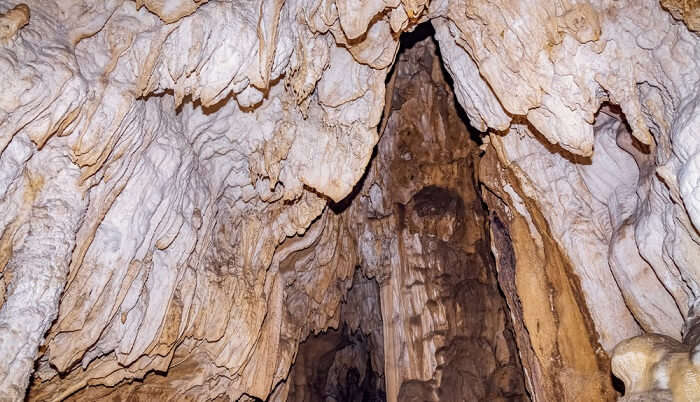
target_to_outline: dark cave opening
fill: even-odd
[[[383,347],[380,328],[372,327],[372,324],[381,323],[381,317],[372,317],[372,312],[363,310],[361,306],[364,300],[378,300],[379,288],[376,281],[364,277],[356,270],[353,286],[349,291],[346,301],[341,305],[341,315],[344,321],[340,328],[333,329],[311,336],[300,345],[295,363],[288,379],[289,389],[287,401],[347,401],[378,402],[386,400],[383,371]]]
[[[377,374],[376,369],[371,364],[371,353],[367,348],[369,343],[368,336],[359,331],[351,331],[346,324],[339,329],[335,330],[331,329],[323,334],[309,338],[302,346],[299,352],[303,359],[297,364],[304,364],[304,375],[300,374],[300,369],[295,372],[294,382],[288,395],[289,400],[322,400],[376,402],[387,400],[381,383],[385,380]],[[310,399],[305,399],[304,392],[308,392]]]
[[[481,195],[477,177],[479,158],[483,156],[481,134],[469,126],[467,116],[454,95],[452,80],[442,63],[432,24],[425,23],[402,35],[400,49],[387,80],[386,106],[380,127],[381,137],[365,174],[345,200],[329,206],[335,214],[355,220],[359,211],[369,217],[370,224],[366,228],[376,237],[394,237],[399,242],[392,250],[384,250],[390,260],[392,255],[401,262],[382,269],[364,261],[356,271],[353,285],[341,307],[339,328],[310,336],[301,344],[289,378],[288,401],[426,401],[529,400],[504,294],[499,286],[489,238],[489,215]],[[381,202],[372,199],[372,187],[382,188]],[[376,233],[379,222],[389,227],[392,233]],[[387,301],[388,288],[400,295],[398,300]],[[381,306],[381,314],[371,313],[366,306]]]

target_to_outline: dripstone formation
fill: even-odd
[[[46,400],[495,401],[700,400],[700,7],[696,1],[648,0],[253,0],[249,1],[129,0],[0,1],[0,400]]]

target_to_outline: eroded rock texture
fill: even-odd
[[[342,216],[357,238],[358,260],[364,275],[375,278],[380,287],[374,303],[381,306],[381,317],[386,394],[388,400],[474,400],[525,399],[525,390],[505,303],[497,288],[485,225],[486,214],[478,194],[475,178],[475,166],[479,149],[458,115],[451,91],[444,78],[432,39],[427,38],[406,49],[397,62],[388,93],[386,125],[361,189]]]
[[[358,400],[527,400],[525,385],[505,301],[498,289],[494,262],[489,251],[486,212],[479,197],[475,166],[478,162],[479,147],[458,114],[452,91],[446,82],[433,40],[426,34],[432,31],[428,25],[411,34],[390,78],[384,128],[374,157],[366,173],[350,199],[333,206],[325,213],[343,222],[354,242],[354,248],[342,250],[344,254],[355,252],[357,268],[353,284],[340,308],[340,329],[313,336],[301,345],[297,359],[288,381],[281,385],[280,392],[295,401]]]
[[[332,329],[310,337],[301,344],[289,378],[280,387],[276,394],[277,399],[282,399],[285,393],[288,401],[352,401],[375,402],[386,400],[384,372],[384,357],[381,312],[379,308],[379,286],[375,280],[366,278],[358,270],[345,300],[341,305],[341,324],[339,329]]]
[[[645,362],[661,362],[684,373],[698,373],[693,306],[700,295],[700,102],[700,44],[696,1],[616,0],[568,1],[374,0],[168,1],[0,1],[0,393],[0,399],[60,400],[133,399],[305,399],[306,380],[318,378],[302,361],[289,376],[301,342],[313,334],[337,327],[334,355],[325,378],[355,396],[355,384],[367,381],[390,400],[450,399],[452,390],[477,399],[522,398],[526,387],[532,400],[603,400],[616,398],[610,379],[610,355],[620,341],[645,358],[612,360],[620,376],[640,399],[682,391],[691,401],[700,391],[690,379],[675,383],[646,370]],[[401,34],[422,23],[433,25],[440,56],[429,40],[395,62]],[[440,59],[453,81],[454,93],[471,126],[484,133],[482,155],[470,141],[441,74]]]

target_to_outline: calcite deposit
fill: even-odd
[[[699,400],[700,216],[700,7],[696,0],[360,0],[136,0],[0,0],[0,400],[446,400],[592,401],[597,400]]]

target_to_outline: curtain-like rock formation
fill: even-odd
[[[497,287],[486,227],[486,212],[479,197],[475,170],[479,149],[457,112],[452,92],[446,82],[431,37],[420,36],[429,30],[425,27],[410,40],[424,39],[406,48],[397,62],[388,93],[385,123],[375,156],[358,190],[347,207],[339,206],[338,215],[346,224],[357,245],[358,265],[365,276],[373,277],[378,286],[374,293],[361,283],[362,302],[356,298],[355,284],[341,310],[341,321],[363,334],[382,334],[381,340],[373,338],[371,358],[375,372],[383,376],[387,400],[415,401],[432,400],[526,400],[526,390],[505,302]],[[325,400],[322,392],[308,386],[303,399],[296,393],[292,400]],[[335,333],[314,337],[312,343],[326,342],[327,348],[340,344]],[[323,362],[312,350],[304,354],[302,370],[309,372],[308,361]],[[334,353],[337,362],[347,348]],[[339,389],[346,389],[348,384],[337,384]],[[380,355],[377,345],[384,345]]]
[[[386,128],[378,145],[377,154],[365,179],[363,195],[352,207],[364,205],[370,218],[352,217],[351,222],[367,222],[357,228],[362,265],[382,270],[378,273],[383,324],[387,400],[450,400],[459,395],[474,400],[524,399],[525,389],[504,301],[497,289],[485,225],[485,213],[475,183],[475,166],[479,150],[459,116],[431,40],[425,40],[403,53],[397,63],[387,110]]]
[[[283,398],[292,394],[290,371],[302,341],[314,333],[344,326],[371,339],[378,354],[377,322],[364,326],[357,314],[381,311],[383,356],[373,355],[370,366],[384,380],[387,399],[446,399],[445,388],[486,398],[523,395],[519,367],[532,400],[590,400],[615,398],[608,361],[617,343],[650,332],[684,343],[650,342],[652,356],[686,354],[683,367],[693,374],[698,368],[688,311],[700,295],[700,93],[700,45],[697,2],[656,0],[526,1],[417,0],[129,1],[4,1],[0,1],[0,370],[0,398],[46,400],[116,397],[191,399]],[[402,35],[422,23],[433,25],[440,55],[471,127],[484,132],[481,157],[467,140],[430,44],[405,54],[386,84]],[[379,283],[379,304],[349,307],[355,277]],[[627,388],[660,395],[674,388],[661,380],[638,387],[634,376],[620,374]],[[618,373],[640,373],[634,359],[622,359]],[[482,345],[475,362],[460,357],[478,341]],[[488,208],[487,218],[475,187],[478,181]],[[688,380],[683,389],[700,393]],[[470,310],[479,299],[484,311]],[[497,295],[496,279],[507,305]]]

